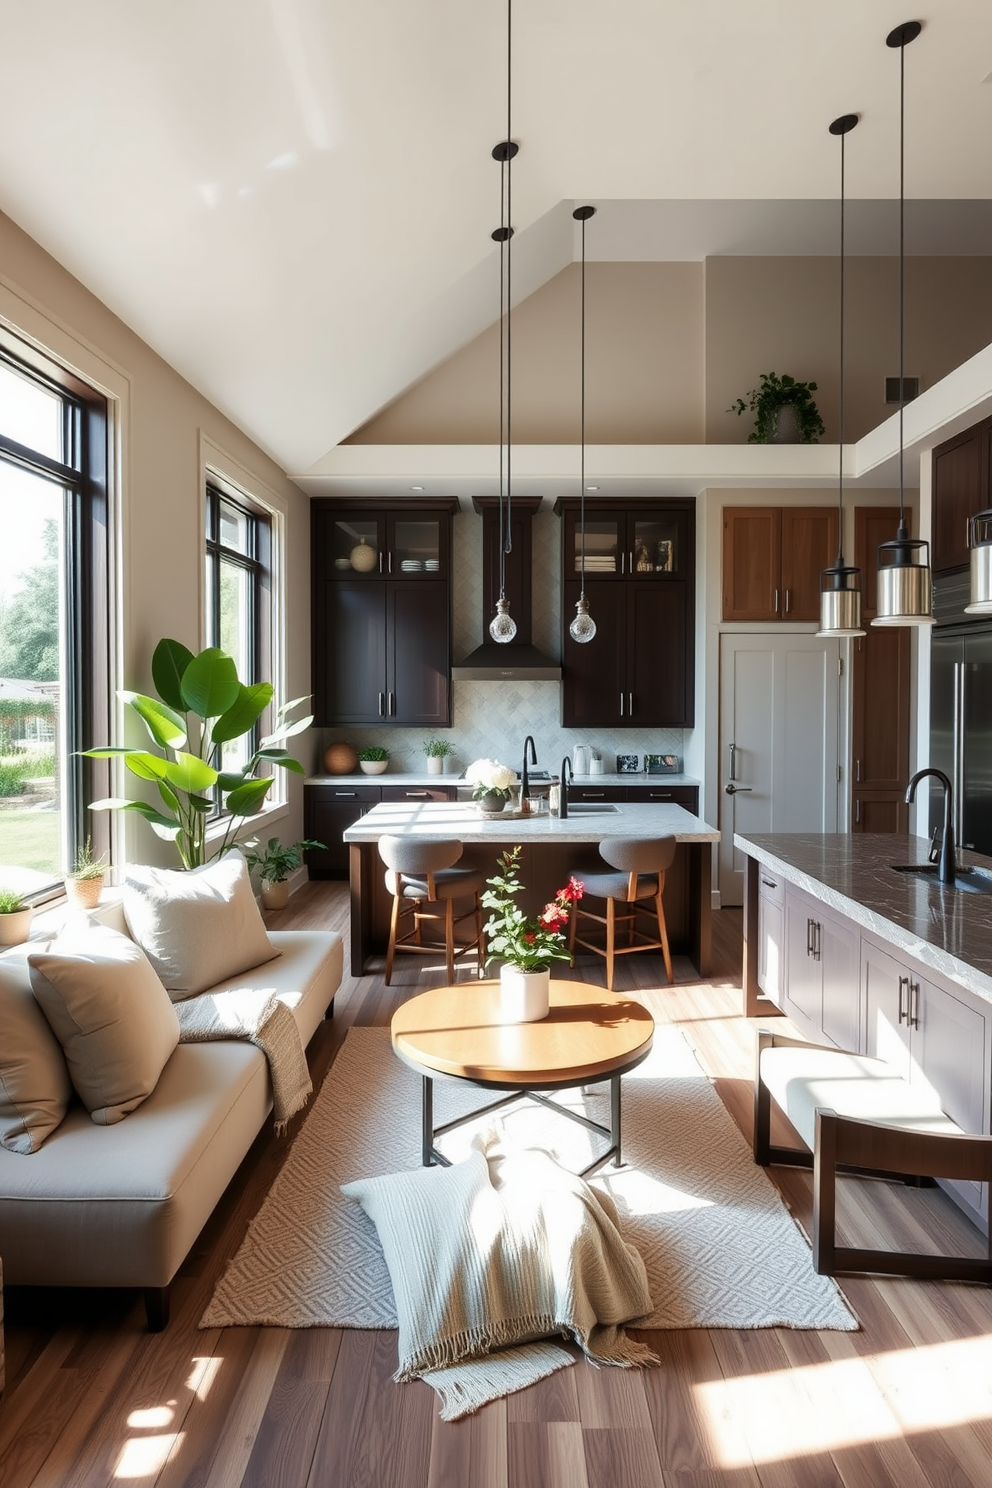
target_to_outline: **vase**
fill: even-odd
[[[11,946],[18,945],[28,940],[33,912],[32,908],[28,907],[24,909],[0,914],[0,946]]]
[[[263,879],[261,883],[261,899],[263,907],[269,910],[281,910],[285,908],[288,902],[289,894],[289,880],[274,882]]]
[[[794,444],[801,442],[801,431],[796,410],[792,403],[784,403],[779,406],[770,422],[769,442]]]
[[[444,763],[443,757],[439,756],[427,756],[427,773],[430,775],[438,775],[443,773]]]
[[[388,765],[388,760],[360,760],[359,762],[362,773],[372,775],[377,775],[385,772]]]
[[[500,972],[500,1004],[501,1022],[508,1023],[538,1021],[548,1015],[550,1004],[550,969],[524,971],[509,964],[502,964]]]
[[[506,799],[503,795],[493,792],[482,795],[479,801],[479,807],[482,812],[489,814],[498,813],[502,811],[506,803]]]
[[[68,902],[76,908],[83,909],[93,909],[98,905],[104,884],[104,875],[96,877],[81,879],[68,876],[65,881],[65,891]]]

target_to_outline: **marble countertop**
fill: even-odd
[[[453,836],[464,842],[593,842],[612,836],[655,836],[674,835],[678,841],[692,843],[717,843],[721,833],[676,804],[619,803],[613,812],[570,815],[566,820],[548,815],[522,817],[505,812],[490,818],[482,817],[474,804],[470,802],[378,803],[343,833],[343,840],[350,843],[376,842],[381,835],[390,834],[444,838]]]
[[[882,940],[907,952],[921,963],[968,990],[992,1002],[992,897],[965,893],[943,886],[933,878],[895,872],[892,864],[928,862],[928,840],[894,835],[853,833],[849,834],[778,834],[734,835],[735,846]],[[991,858],[965,851],[960,854],[962,865],[992,870]]]
[[[387,770],[379,775],[355,774],[339,775],[317,774],[306,777],[305,784],[318,786],[335,785],[387,785],[405,787],[437,786],[470,788],[461,773],[428,774]],[[583,787],[636,785],[641,786],[700,786],[700,780],[683,774],[662,775],[641,773],[612,773],[577,775],[569,778],[572,784]],[[547,778],[532,781],[535,788],[547,786],[549,782]],[[553,778],[557,780],[558,776],[554,771]]]

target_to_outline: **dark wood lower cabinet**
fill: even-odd
[[[455,800],[458,792],[456,786],[378,786],[343,783],[339,785],[306,785],[304,794],[305,834],[307,838],[325,843],[325,848],[310,850],[305,856],[311,878],[347,877],[349,864],[348,846],[342,841],[342,833],[379,801]]]
[[[861,792],[856,788],[853,795],[852,810],[852,831],[871,833],[908,833],[908,809],[903,792]]]

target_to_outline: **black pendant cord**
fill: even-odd
[[[899,495],[900,507],[899,538],[907,537],[904,510],[904,418],[905,396],[904,355],[904,326],[905,254],[904,250],[905,184],[905,41],[900,47],[900,144],[899,167]]]
[[[585,478],[585,441],[586,379],[585,355],[586,351],[586,217],[581,218],[581,280],[580,303],[580,483],[581,576],[580,597],[585,601],[586,545],[585,506],[586,483]]]
[[[512,551],[511,525],[512,507],[512,274],[512,161],[514,152],[512,130],[512,0],[507,0],[507,124],[505,137],[507,142],[506,179],[506,218],[507,236],[505,242],[506,266],[506,522],[501,552],[501,593],[503,589],[504,555]]]
[[[499,583],[500,599],[505,598],[505,576],[504,545],[505,541],[504,502],[505,492],[504,479],[505,398],[506,382],[505,333],[506,276],[506,183],[507,163],[505,158],[501,164],[500,253],[500,288],[499,311],[500,315],[499,334],[500,340],[499,363],[500,397],[499,450]]]
[[[844,461],[845,355],[845,149],[846,141],[843,132],[840,137],[841,147],[840,180],[840,283],[839,288],[840,308],[839,363],[839,467],[838,492],[838,545],[836,565],[838,569],[843,569],[843,507]]]

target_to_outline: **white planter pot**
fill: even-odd
[[[444,758],[439,756],[427,756],[427,773],[430,775],[438,775],[443,773],[444,765]]]
[[[270,910],[280,910],[286,907],[289,897],[289,881],[270,882],[263,879],[261,883],[261,899],[263,907]]]
[[[548,1015],[550,1003],[549,998],[550,968],[529,973],[504,963],[500,972],[501,991],[500,996],[501,1018],[506,1023],[537,1021]]]
[[[23,910],[0,914],[0,946],[11,946],[18,945],[28,940],[33,911],[30,907]]]
[[[378,775],[386,771],[388,764],[388,760],[367,761],[363,760],[359,762],[361,771],[366,774],[373,775]]]

